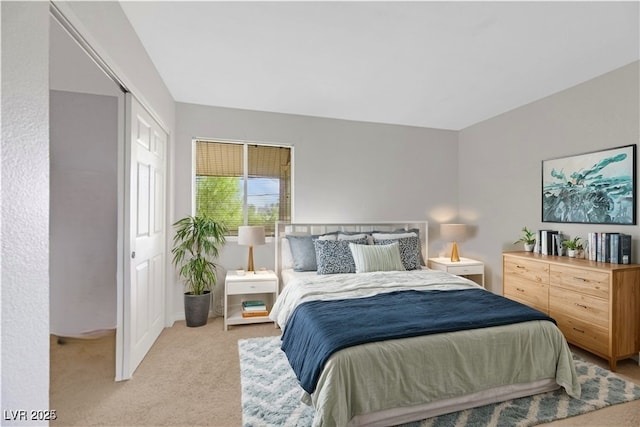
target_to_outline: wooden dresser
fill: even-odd
[[[503,293],[505,297],[524,303],[548,314],[557,321],[559,327],[569,342],[607,359],[611,370],[615,372],[617,361],[631,356],[640,352],[640,264],[621,265],[564,257],[541,255],[528,252],[505,252],[503,256]]]

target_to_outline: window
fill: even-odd
[[[229,230],[228,235],[235,236],[240,225],[264,225],[267,237],[275,234],[275,221],[291,221],[291,147],[242,143],[216,142],[197,140],[196,145],[196,215],[206,214],[225,224]]]

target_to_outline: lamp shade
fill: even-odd
[[[238,244],[251,246],[256,245],[261,245],[265,243],[265,230],[263,226],[240,226],[238,229]]]
[[[443,240],[452,241],[458,241],[463,240],[466,236],[466,224],[440,224],[440,233]]]

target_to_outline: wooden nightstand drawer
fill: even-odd
[[[232,295],[240,294],[263,293],[269,293],[276,292],[277,285],[277,281],[270,281],[235,281],[232,283],[227,284],[227,294]]]
[[[605,272],[591,271],[569,267],[552,265],[550,269],[550,275],[551,281],[554,285],[566,288],[578,292],[584,293],[604,299],[609,299],[609,282],[610,274]]]
[[[470,266],[449,266],[446,271],[455,275],[467,275],[484,274],[484,265],[472,265]]]

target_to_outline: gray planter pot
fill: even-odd
[[[187,293],[184,294],[184,304],[186,324],[189,327],[197,327],[205,325],[207,323],[211,300],[211,295],[210,291],[206,291],[203,295],[194,295]]]

